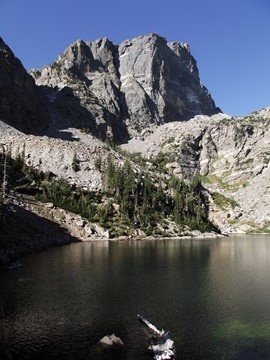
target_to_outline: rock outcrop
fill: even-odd
[[[39,133],[45,130],[50,121],[50,116],[39,93],[39,90],[31,76],[27,72],[19,60],[14,55],[10,49],[0,37],[0,40],[0,113],[0,120],[1,120],[26,133]]]
[[[188,120],[198,114],[212,115],[221,111],[215,105],[207,89],[201,84],[195,59],[191,55],[188,45],[183,43],[167,43],[165,39],[155,34],[151,34],[125,41],[118,47],[106,38],[91,42],[77,41],[64,51],[54,63],[39,70],[30,70],[31,75],[35,78],[37,85],[42,86],[44,93],[47,97],[50,111],[54,119],[54,128],[63,126],[83,128],[102,139],[109,138],[118,143],[126,141],[130,137],[137,135],[147,127],[163,124],[167,122]]]
[[[78,41],[74,43],[60,55],[54,63],[39,70],[31,70],[30,72],[40,87],[47,101],[49,110],[53,119],[52,124],[47,134],[55,136],[55,131],[71,127],[82,129],[98,138],[103,140],[107,139],[119,142],[129,137],[126,127],[123,121],[123,106],[119,106],[123,102],[122,95],[119,89],[120,85],[116,61],[117,57],[117,47],[111,43],[108,39],[101,39],[92,43],[88,42]]]

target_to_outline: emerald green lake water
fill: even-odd
[[[113,360],[117,359],[144,360],[151,359],[142,329],[136,318],[139,312],[160,329],[170,330],[177,352],[177,359],[270,359],[270,236],[253,236],[249,235],[219,239],[199,240],[163,240],[149,241],[75,243],[22,258],[23,268],[0,272],[0,297],[3,310],[0,320],[0,328],[4,332],[5,344],[13,360],[74,359]],[[117,351],[101,351],[95,345],[102,336],[113,333],[120,336],[124,343],[124,349]]]

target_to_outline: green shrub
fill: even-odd
[[[225,210],[229,207],[236,208],[234,207],[239,206],[239,204],[233,199],[225,196],[219,193],[213,193],[212,196],[214,203],[220,208],[224,210]]]

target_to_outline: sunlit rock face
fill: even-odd
[[[165,39],[155,34],[151,34],[126,41],[120,45],[119,50],[121,90],[124,94],[129,112],[131,122],[131,126],[141,129],[150,124],[162,124],[168,122],[180,120],[186,120],[191,118],[198,114],[211,115],[221,111],[215,105],[209,93],[204,86],[201,85],[196,61],[190,53],[188,44],[182,43],[167,43]]]
[[[106,38],[100,39],[93,42],[76,41],[62,53],[54,63],[39,70],[32,70],[31,74],[35,79],[37,85],[42,85],[55,90],[48,94],[51,103],[57,104],[54,108],[54,115],[60,119],[65,120],[73,126],[89,128],[92,133],[102,138],[111,137],[118,143],[138,134],[146,128],[168,122],[188,120],[198,114],[211,115],[220,112],[207,90],[200,82],[198,70],[195,60],[191,54],[188,45],[184,43],[167,43],[163,37],[155,34],[150,34],[126,41],[117,46]],[[68,87],[75,99],[67,101],[58,96],[57,91],[62,91]],[[79,107],[79,117],[74,114],[75,102]]]

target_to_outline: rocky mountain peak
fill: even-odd
[[[59,55],[56,62],[59,64],[63,65],[64,69],[68,70],[74,67],[75,67],[81,71],[94,71],[94,59],[89,46],[85,42],[81,40],[77,40],[77,41],[70,45],[63,53],[64,54]]]
[[[122,49],[122,50],[131,46],[137,43],[143,44],[147,47],[152,47],[160,45],[166,45],[167,43],[166,39],[163,37],[159,35],[154,33],[149,33],[151,34],[142,35],[132,39],[128,39],[124,41],[120,44],[120,46]]]
[[[154,33],[145,35],[124,41],[119,46],[115,45],[107,38],[98,39],[93,42],[78,40],[69,46],[57,59],[54,63],[39,70],[31,71],[31,75],[35,78],[37,84],[61,90],[65,87],[70,88],[74,96],[80,104],[84,113],[83,120],[76,124],[74,118],[69,126],[80,127],[82,123],[95,135],[99,133],[102,139],[110,134],[117,143],[139,134],[146,128],[155,126],[174,121],[185,121],[199,114],[211,115],[220,112],[206,88],[201,84],[196,61],[191,54],[189,44],[177,42],[168,43],[164,37]],[[67,113],[73,113],[73,109],[67,111],[67,102],[63,105],[59,104],[60,97],[49,93],[50,103],[55,104],[54,108],[65,108],[65,112],[57,113],[57,117],[68,123]]]
[[[191,55],[190,48],[189,44],[182,42],[170,42],[172,43],[168,43],[169,48],[180,58],[184,66],[186,66],[189,72],[195,76],[196,76],[199,81],[199,72],[197,67],[197,63],[193,56]]]
[[[202,114],[211,115],[221,111],[215,105],[208,91],[200,84],[199,74],[195,60],[190,53],[189,44],[181,43],[167,43],[166,39],[155,34],[150,34],[126,41],[119,45],[121,90],[124,94],[129,108],[130,119],[134,126],[138,126],[142,128],[143,123],[152,124],[160,124],[177,120],[186,120],[198,114]]]
[[[97,40],[93,42],[85,42],[81,40],[77,40],[66,49],[58,58],[56,62],[59,64],[63,65],[66,70],[76,68],[85,74],[93,72],[99,72],[108,71],[112,70],[109,64],[113,63],[115,53],[117,52],[117,47],[107,38],[103,38]]]

